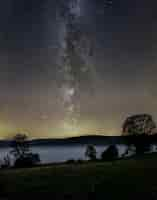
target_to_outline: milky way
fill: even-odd
[[[90,77],[94,84],[93,76],[93,69],[92,64],[88,62],[91,59],[89,58],[92,54],[92,42],[81,29],[80,16],[81,18],[81,0],[71,0],[67,2],[69,3],[63,1],[60,9],[60,17],[63,23],[63,40],[61,44],[61,49],[60,58],[61,62],[59,65],[59,71],[62,78],[61,87],[61,95],[63,102],[63,104],[65,111],[64,128],[71,129],[69,130],[77,131],[78,127],[78,122],[80,115],[80,106],[79,101],[81,93],[81,89],[82,82],[86,82]],[[90,90],[92,86],[88,86]]]

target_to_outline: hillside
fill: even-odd
[[[51,194],[54,199],[76,199],[108,199],[112,200],[117,199],[123,200],[142,199],[157,199],[157,157],[156,153],[151,155],[146,155],[139,158],[134,158],[126,160],[120,160],[112,162],[94,162],[92,163],[88,162],[81,164],[64,164],[55,166],[39,167],[27,169],[23,169],[5,170],[0,171],[0,197],[9,197],[6,199],[12,199],[15,195],[17,199],[21,199],[22,194],[22,199],[26,199],[31,198],[33,194],[42,197],[47,198],[46,196]]]

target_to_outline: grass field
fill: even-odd
[[[146,199],[150,200],[153,199],[157,199],[157,154],[150,155],[146,155],[142,157],[138,158],[134,158],[126,160],[120,160],[112,162],[101,162],[78,164],[70,164],[51,166],[40,167],[25,169],[4,170],[0,171],[0,196],[8,196],[7,199],[11,199],[14,195],[18,195],[19,199],[24,199],[30,195],[36,194],[45,196],[49,193],[51,193],[51,199],[108,199],[106,200],[119,199]]]

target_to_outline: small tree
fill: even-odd
[[[17,134],[13,139],[13,141],[11,143],[12,150],[11,152],[14,156],[15,157],[15,161],[14,166],[17,167],[29,167],[34,165],[40,162],[40,159],[39,154],[35,154],[31,152],[29,147],[29,143],[27,139],[27,136],[24,134]]]
[[[114,145],[110,145],[103,153],[102,151],[101,158],[102,160],[109,161],[114,160],[118,158],[118,150],[116,146]]]
[[[9,168],[11,165],[11,161],[9,155],[7,154],[3,159],[2,163],[1,164],[0,168]]]
[[[85,156],[91,160],[96,160],[96,153],[97,153],[94,145],[88,145],[85,152]]]
[[[11,143],[11,148],[12,148],[11,152],[14,156],[17,160],[17,158],[21,158],[25,156],[28,152],[29,154],[29,144],[27,140],[28,136],[27,138],[27,135],[23,134],[18,133],[20,134],[15,135],[12,142]]]

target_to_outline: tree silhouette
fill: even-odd
[[[12,148],[11,153],[16,157],[14,158],[19,158],[24,157],[28,152],[29,154],[29,144],[27,140],[28,139],[27,135],[19,133],[20,134],[16,134],[14,137],[12,143],[11,141],[11,146]]]
[[[85,156],[89,158],[91,160],[95,160],[96,158],[96,150],[94,146],[95,145],[88,145],[85,152]]]
[[[0,168],[9,168],[11,165],[11,161],[9,155],[7,154],[3,159],[2,163],[0,163]]]
[[[154,131],[156,127],[156,125],[153,119],[152,120],[152,116],[148,114],[137,114],[139,115],[134,115],[127,118],[124,122],[122,129],[123,135],[149,135],[153,134]]]
[[[139,115],[134,115],[127,118],[124,123],[122,129],[123,135],[127,136],[127,140],[128,146],[133,145],[136,147],[136,153],[139,154],[147,152],[150,150],[150,145],[151,145],[149,136],[153,134],[156,127],[154,120],[153,120],[151,115],[147,114],[137,114]]]
[[[11,141],[11,145],[12,149],[11,152],[14,156],[15,157],[15,161],[14,166],[17,167],[29,167],[34,165],[40,162],[40,159],[39,154],[35,154],[30,151],[29,144],[27,135],[23,134],[19,134],[15,135],[12,142]]]

